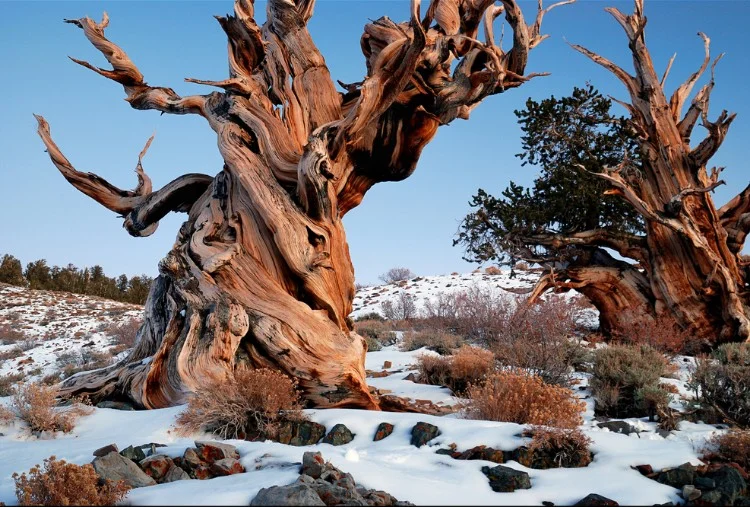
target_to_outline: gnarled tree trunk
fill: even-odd
[[[367,190],[378,182],[403,180],[414,171],[419,155],[441,124],[468,117],[471,109],[488,96],[520,85],[532,76],[523,76],[529,51],[545,38],[539,32],[544,10],[540,4],[536,22],[528,26],[514,0],[495,6],[492,0],[434,0],[421,19],[419,0],[412,0],[410,22],[397,24],[384,17],[366,25],[361,43],[367,66],[366,78],[337,92],[328,70],[306,27],[315,6],[312,0],[268,0],[268,21],[261,27],[255,24],[252,0],[236,0],[233,15],[217,18],[228,37],[230,77],[223,81],[187,80],[224,89],[207,95],[181,97],[169,88],[149,86],[128,56],[103,35],[109,18],[98,24],[88,18],[72,20],[114,68],[106,71],[81,60],[74,61],[122,85],[133,108],[203,116],[216,134],[225,166],[216,177],[188,173],[155,192],[141,166],[142,151],[137,168],[139,183],[134,191],[122,191],[95,175],[77,171],[52,141],[46,120],[38,116],[39,132],[53,162],[71,185],[125,218],[124,226],[134,237],[150,235],[166,212],[188,212],[173,248],[159,265],[160,275],[152,287],[136,346],[125,360],[110,368],[77,375],[63,383],[62,395],[87,394],[96,401],[107,398],[132,400],[138,407],[153,408],[181,403],[198,382],[208,378],[224,379],[238,364],[278,369],[298,379],[309,404],[316,406],[377,408],[378,404],[366,385],[364,371],[365,341],[353,331],[349,316],[354,295],[354,276],[341,217],[360,203]],[[503,13],[513,32],[513,47],[505,52],[492,38],[492,22]],[[485,21],[486,42],[476,40],[480,22]]]
[[[707,119],[709,100],[714,84],[713,70],[720,57],[711,64],[711,80],[696,95],[686,113],[682,114],[683,106],[700,76],[706,71],[710,63],[709,40],[704,34],[705,58],[701,67],[667,99],[664,88],[669,66],[662,77],[657,75],[645,43],[643,0],[635,0],[635,13],[627,16],[614,8],[607,9],[626,32],[634,63],[635,75],[630,74],[609,60],[577,45],[573,47],[610,71],[625,84],[631,99],[630,103],[619,102],[630,112],[632,124],[638,135],[642,158],[642,171],[628,170],[628,162],[597,175],[612,184],[610,192],[621,196],[637,210],[647,226],[644,236],[610,234],[606,229],[569,236],[539,238],[538,245],[598,247],[594,254],[582,255],[560,271],[547,274],[535,289],[535,297],[550,288],[575,289],[588,296],[600,311],[604,328],[608,330],[627,325],[621,319],[631,310],[654,316],[668,315],[697,336],[710,342],[750,340],[750,298],[748,268],[750,261],[741,251],[750,226],[750,186],[719,210],[714,204],[710,192],[723,182],[718,178],[722,168],[707,169],[708,162],[720,146],[735,116],[723,111],[715,122]],[[694,148],[689,144],[693,128],[700,119],[709,134]],[[637,261],[636,265],[613,260],[601,247],[613,248],[623,256]]]

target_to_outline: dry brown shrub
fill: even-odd
[[[633,345],[647,345],[665,354],[675,355],[681,353],[693,354],[698,352],[705,344],[689,332],[682,329],[672,317],[665,315],[654,318],[635,311],[623,312],[622,321],[628,323],[626,327],[613,331],[612,336],[615,341]]]
[[[574,395],[572,391],[566,388],[545,383],[541,377],[524,372],[502,371],[494,374],[481,386],[471,386],[468,391],[469,398],[468,413],[471,418],[476,419],[510,422],[522,424],[540,425],[573,429],[583,423],[582,414],[586,405]]]
[[[205,381],[197,388],[189,399],[187,409],[181,413],[177,420],[177,428],[183,435],[202,430],[211,432],[224,439],[231,438],[263,439],[276,437],[282,421],[303,419],[304,415],[301,411],[301,403],[295,381],[280,372],[268,369],[249,369],[244,367],[236,369],[230,379],[213,380]]]
[[[461,336],[437,329],[405,332],[401,344],[401,350],[410,351],[425,347],[442,355],[450,354],[453,350],[458,348],[465,343]]]
[[[32,505],[47,506],[62,505],[99,506],[114,505],[125,497],[130,488],[122,481],[115,483],[108,480],[101,482],[92,465],[88,464],[81,466],[69,463],[64,460],[57,460],[54,455],[44,460],[44,468],[37,465],[27,473],[20,474],[13,474],[19,505]]]
[[[726,433],[716,435],[707,441],[707,445],[703,452],[706,460],[732,463],[736,463],[746,471],[744,472],[750,472],[750,430],[731,429]]]
[[[23,380],[26,376],[22,373],[17,373],[15,374],[11,373],[11,374],[0,376],[0,397],[3,397],[11,395],[13,391],[13,387],[19,382]]]
[[[11,408],[16,416],[27,423],[32,432],[55,431],[70,432],[74,428],[77,418],[90,412],[90,408],[85,406],[82,399],[72,399],[70,405],[56,409],[56,404],[57,389],[52,386],[45,385],[41,383],[30,383],[23,385],[19,385],[14,388],[11,401]]]
[[[0,365],[3,361],[17,358],[23,356],[24,352],[20,347],[16,346],[15,347],[8,349],[4,351],[0,352]]]
[[[532,440],[528,447],[533,462],[528,465],[524,464],[533,468],[544,468],[563,467],[567,468],[584,467],[591,463],[592,459],[589,447],[592,441],[578,429],[567,429],[536,427],[532,431]]]
[[[494,266],[490,266],[485,269],[485,273],[488,275],[498,275],[502,274],[502,272],[498,267]]]
[[[515,264],[514,268],[515,270],[524,271],[528,271],[529,269],[529,264],[523,261],[520,261]]]
[[[8,324],[2,323],[4,324],[0,324],[0,342],[7,344],[17,343],[26,340],[27,338],[26,334],[15,326]]]
[[[376,351],[385,346],[392,345],[396,339],[396,335],[392,328],[392,323],[382,320],[367,319],[355,322],[355,331],[366,339],[368,346],[368,351]]]
[[[463,394],[469,386],[481,383],[494,371],[495,365],[494,355],[490,351],[477,347],[464,345],[451,356],[435,356],[424,354],[419,357],[417,365],[420,381],[429,384],[449,387],[456,394]]]
[[[702,406],[711,407],[721,415],[723,419],[739,426],[750,428],[750,343],[731,343],[722,345],[712,352],[711,357],[700,358],[692,375],[690,383],[699,394],[699,400]]]
[[[132,318],[114,326],[109,326],[105,332],[112,337],[116,345],[123,345],[130,349],[135,346],[137,335],[142,323],[139,319]]]

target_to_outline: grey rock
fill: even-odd
[[[177,466],[172,466],[162,479],[162,482],[165,483],[174,482],[182,480],[192,480],[188,474],[181,468]]]
[[[492,489],[497,492],[512,492],[518,489],[531,489],[531,483],[528,473],[517,470],[501,465],[492,468],[485,466],[480,470],[489,478],[489,482]]]
[[[217,460],[210,465],[210,471],[216,476],[223,476],[232,475],[245,472],[244,468],[238,460],[234,458],[222,458],[224,459]]]
[[[628,435],[632,433],[638,433],[635,427],[628,423],[624,421],[618,421],[608,421],[599,423],[596,425],[600,428],[607,429],[611,432],[616,433],[621,433],[625,435]]]
[[[96,404],[96,408],[106,408],[120,410],[129,411],[133,411],[134,409],[133,405],[127,402],[117,401],[103,401]]]
[[[386,422],[382,422],[377,426],[376,432],[374,436],[373,441],[379,441],[391,435],[394,429],[394,425]]]
[[[239,454],[235,446],[215,441],[195,441],[197,455],[204,461],[210,464],[222,459],[229,458],[239,459]]]
[[[92,463],[93,467],[100,478],[107,480],[117,481],[121,480],[133,488],[155,485],[156,481],[145,473],[131,460],[115,452],[111,452],[104,456],[95,458]]]
[[[140,447],[134,447],[131,445],[119,452],[124,457],[129,459],[133,461],[139,462],[146,458],[146,455]]]
[[[417,447],[420,447],[436,437],[440,434],[438,427],[425,422],[419,422],[412,428],[411,437],[411,444]]]
[[[262,488],[249,504],[252,506],[292,506],[296,505],[303,506],[324,506],[326,505],[312,488],[308,484],[298,483],[285,486],[274,486],[270,488]]]
[[[113,443],[106,446],[100,448],[94,451],[93,454],[96,457],[101,457],[106,455],[110,452],[115,451],[113,452],[118,452],[118,446]]]
[[[657,476],[656,480],[661,483],[668,485],[677,489],[682,489],[683,486],[692,484],[696,475],[694,466],[689,463],[686,463],[676,468],[664,470]]]
[[[331,444],[335,446],[344,445],[351,442],[354,438],[354,434],[343,424],[336,424],[324,438],[323,443]]]
[[[281,426],[279,431],[278,442],[289,445],[298,446],[315,445],[325,435],[326,427],[320,424],[310,421],[285,421]]]
[[[708,477],[699,476],[694,479],[693,483],[699,490],[710,490],[715,488],[716,484],[714,480]]]
[[[728,465],[722,467],[715,471],[706,474],[707,477],[714,480],[716,486],[714,490],[722,495],[724,503],[731,505],[747,488],[747,484],[738,470]]]
[[[685,485],[682,489],[681,494],[683,498],[687,501],[693,501],[701,496],[702,492],[693,485]]]
[[[597,494],[590,494],[585,497],[573,505],[576,506],[590,506],[615,507],[620,505],[613,500]]]
[[[325,468],[325,462],[320,452],[305,452],[303,455],[301,474],[304,476],[308,476],[314,479],[320,478]]]
[[[144,452],[147,457],[152,455],[157,454],[156,448],[165,447],[167,446],[165,444],[155,443],[151,442],[153,443],[143,444],[136,447],[140,448]]]

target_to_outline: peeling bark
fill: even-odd
[[[88,394],[92,399],[117,398],[132,400],[138,407],[155,408],[182,403],[201,378],[225,379],[237,365],[276,368],[298,379],[310,406],[378,408],[378,401],[366,386],[364,368],[365,341],[353,331],[349,316],[354,295],[354,275],[341,219],[375,183],[405,179],[414,171],[421,152],[439,126],[464,117],[485,98],[519,86],[535,75],[524,75],[529,51],[545,38],[539,31],[544,14],[561,3],[540,10],[534,23],[528,26],[515,1],[461,0],[431,2],[422,19],[419,0],[412,0],[410,22],[397,24],[385,17],[366,24],[361,42],[368,73],[362,82],[343,86],[345,92],[337,92],[322,55],[315,46],[306,25],[315,8],[312,0],[268,0],[268,22],[256,25],[252,0],[236,0],[233,14],[217,18],[228,38],[229,78],[219,81],[187,79],[193,83],[218,87],[223,91],[183,98],[169,88],[150,86],[124,51],[105,37],[108,17],[97,23],[88,18],[71,20],[110,63],[113,70],[101,69],[81,60],[73,61],[123,86],[132,108],[202,116],[216,134],[224,166],[217,176],[185,175],[154,192],[141,165],[142,151],[137,168],[139,183],[135,191],[122,191],[96,175],[77,171],[53,142],[46,121],[39,116],[39,132],[54,164],[73,186],[125,219],[125,227],[132,235],[149,235],[168,211],[189,213],[173,248],[159,264],[160,274],[151,291],[136,346],[124,361],[109,368],[71,377],[62,386],[63,395]],[[495,43],[490,29],[485,44],[475,38],[482,19],[488,28],[502,13],[513,31],[512,48],[504,49]]]

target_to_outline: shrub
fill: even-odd
[[[589,447],[591,443],[590,439],[578,429],[567,429],[536,427],[531,430],[532,441],[528,446],[528,452],[520,454],[519,462],[527,467],[541,469],[565,467],[565,468],[584,467],[591,463],[592,457]]]
[[[402,267],[396,267],[388,270],[387,272],[380,275],[378,278],[386,284],[407,280],[416,276],[410,269]]]
[[[233,376],[229,380],[221,379],[204,381],[196,389],[189,399],[187,409],[181,413],[177,420],[178,429],[183,433],[190,433],[201,430],[209,431],[223,438],[244,438],[253,439],[275,438],[282,422],[288,420],[298,420],[304,418],[295,382],[281,372],[268,369],[250,369],[242,367],[235,370]]]
[[[490,343],[490,348],[501,363],[512,367],[525,369],[541,377],[548,383],[568,386],[575,365],[584,361],[585,348],[575,335],[577,306],[569,301],[561,298],[551,298],[529,306],[522,301],[501,315],[500,325],[494,330]]]
[[[682,329],[672,317],[665,315],[654,318],[638,312],[630,311],[625,313],[622,320],[628,323],[626,327],[617,330],[612,333],[615,340],[624,343],[636,345],[647,345],[663,353],[672,355],[680,353],[694,353],[698,352],[702,344],[699,340],[695,339],[693,334]]]
[[[385,319],[380,313],[376,312],[369,312],[358,317],[354,320],[355,322],[370,321],[370,320],[383,322]]]
[[[88,409],[82,405],[82,400],[78,399],[71,400],[72,405],[56,410],[56,404],[57,388],[39,383],[28,383],[28,384],[16,386],[13,391],[11,403],[11,408],[16,416],[27,423],[32,432],[55,431],[69,432],[73,429],[77,418],[88,413]]]
[[[379,350],[384,346],[395,344],[396,338],[396,334],[392,330],[389,324],[382,320],[363,320],[355,323],[355,331],[366,339],[368,346],[368,350],[373,351]]]
[[[596,413],[613,417],[638,417],[647,415],[647,411],[644,405],[639,402],[636,392],[645,388],[658,388],[660,377],[665,374],[667,362],[664,356],[649,346],[612,345],[598,350],[594,353],[593,376],[590,383],[593,395],[596,399]]]
[[[383,346],[380,341],[369,336],[364,336],[367,346],[367,351],[369,352],[373,352],[380,351],[383,347]]]
[[[417,317],[417,310],[413,295],[401,290],[396,297],[395,301],[388,300],[381,303],[381,309],[385,318],[390,321],[409,320]]]
[[[583,423],[582,414],[586,403],[576,398],[572,391],[566,388],[545,383],[541,377],[523,372],[503,371],[493,374],[483,385],[470,387],[468,393],[470,400],[468,407],[468,416],[477,419],[511,422],[522,424],[541,425],[572,429]]]
[[[650,421],[654,421],[655,416],[659,416],[660,421],[666,419],[669,404],[672,400],[671,394],[660,385],[650,385],[640,388],[635,391],[635,400],[641,410],[646,413]]]
[[[14,326],[10,324],[0,324],[0,340],[5,344],[9,344],[16,343],[22,341],[26,339],[26,335],[23,331],[19,330]]]
[[[108,327],[107,334],[113,338],[114,344],[127,346],[127,348],[131,348],[135,346],[137,335],[142,323],[139,319],[132,318],[112,327]]]
[[[16,344],[23,351],[27,351],[32,349],[38,346],[39,345],[39,341],[33,338],[27,338],[22,341]]]
[[[11,373],[11,374],[0,376],[0,397],[8,396],[12,394],[14,385],[21,381],[25,378],[25,374],[19,373],[15,374]]]
[[[464,342],[461,336],[438,330],[428,330],[424,331],[413,331],[405,332],[401,344],[401,350],[410,351],[425,347],[442,355],[450,354],[453,350],[461,346]]]
[[[435,356],[424,354],[419,357],[417,365],[419,373],[419,380],[424,383],[449,387],[456,394],[464,393],[470,386],[481,383],[494,371],[495,365],[494,355],[487,350],[477,347],[464,345],[451,356]]]
[[[488,275],[498,275],[502,274],[502,272],[498,267],[494,266],[490,266],[485,269],[485,273]]]
[[[115,483],[109,480],[101,481],[91,464],[80,466],[61,460],[57,460],[54,455],[44,460],[44,468],[37,465],[28,472],[20,475],[14,473],[12,477],[15,481],[16,493],[19,505],[39,505],[43,506],[66,505],[97,506],[114,505],[125,497],[130,488],[122,480]]]
[[[516,270],[523,271],[527,271],[531,268],[529,268],[529,264],[523,261],[520,261],[515,264],[514,269]]]
[[[727,432],[722,434],[716,435],[707,441],[707,445],[703,452],[706,460],[732,463],[736,463],[747,472],[750,472],[750,430],[731,429]]]
[[[723,344],[713,352],[712,358],[703,358],[698,360],[696,368],[691,379],[691,384],[699,393],[699,401],[711,407],[717,411],[726,419],[740,426],[750,427],[750,344],[744,343]]]
[[[23,355],[24,351],[20,347],[16,346],[11,348],[4,351],[0,352],[0,363],[4,362],[3,361],[17,358]]]

